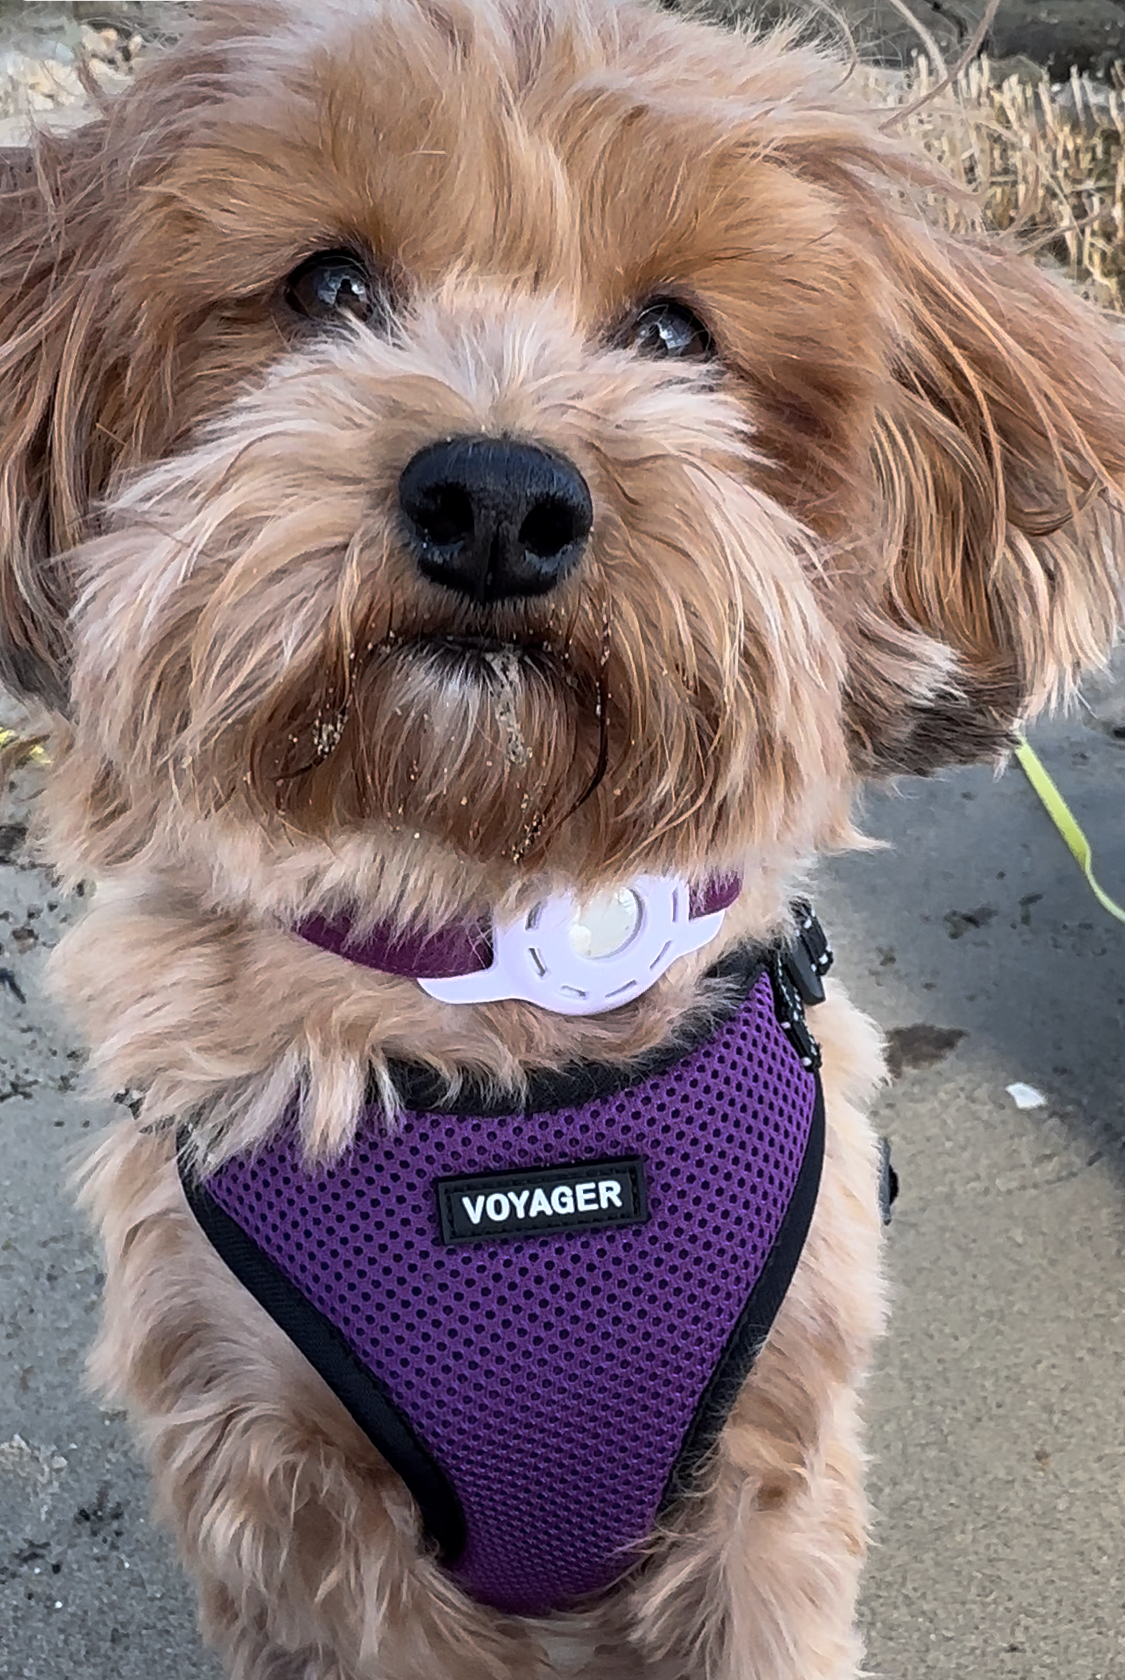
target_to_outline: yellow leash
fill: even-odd
[[[39,763],[47,761],[47,756],[42,746],[34,745],[27,754],[27,760]],[[0,728],[0,749],[4,748],[17,739],[14,732],[5,728]]]
[[[1093,873],[1091,847],[1082,829],[1039,758],[1026,740],[1021,739],[1015,753],[1017,761],[1082,871],[1093,894],[1104,909],[1119,921],[1125,922],[1125,911],[1103,891]]]

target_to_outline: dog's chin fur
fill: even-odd
[[[881,1320],[875,1152],[864,1109],[881,1067],[875,1033],[836,991],[815,1017],[824,1052],[829,1151],[812,1231],[789,1294],[698,1491],[650,1541],[647,1563],[598,1605],[540,1628],[473,1605],[425,1553],[412,1500],[313,1372],[217,1261],[186,1212],[168,1140],[185,1123],[211,1162],[260,1142],[296,1091],[309,1156],[329,1158],[350,1141],[373,1068],[391,1114],[390,1058],[426,1059],[454,1089],[468,1071],[518,1094],[529,1072],[582,1057],[628,1062],[724,999],[708,968],[727,946],[777,935],[809,860],[851,842],[850,797],[862,778],[998,756],[1019,723],[1104,655],[1118,627],[1125,447],[1125,359],[1110,326],[1007,247],[946,237],[925,216],[944,181],[850,92],[843,66],[785,35],[738,37],[622,0],[284,0],[214,6],[88,126],[5,159],[0,203],[0,675],[50,711],[45,843],[62,875],[99,883],[93,910],[59,947],[54,984],[87,1033],[99,1088],[142,1100],[91,1161],[85,1193],[109,1254],[95,1379],[133,1414],[203,1607],[203,1626],[238,1680],[509,1680],[553,1671],[689,1680],[853,1680],[862,1654],[852,1620],[865,1528],[856,1397]],[[560,887],[591,893],[649,871],[702,880],[734,869],[745,884],[719,939],[625,1008],[576,1022],[516,1002],[456,1009],[295,938],[293,924],[314,912],[411,928],[520,907]],[[547,595],[480,607],[424,579],[411,561],[396,497],[403,468],[437,439],[509,436],[568,458],[587,481],[595,517],[582,563]],[[287,304],[286,277],[314,252],[346,249],[370,264],[373,315],[311,324]],[[651,300],[670,297],[697,313],[712,350],[694,360],[648,358],[630,334]]]

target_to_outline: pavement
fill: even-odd
[[[869,1398],[877,1543],[863,1594],[872,1672],[899,1680],[1125,1680],[1125,1315],[1122,1202],[1125,1197],[1125,929],[1100,911],[1021,775],[972,769],[868,799],[865,828],[891,845],[823,868],[816,901],[837,948],[837,975],[889,1032],[897,1076],[879,1101],[878,1123],[891,1137],[903,1187],[888,1241],[895,1316]],[[0,957],[27,1001],[0,985],[0,1680],[218,1680],[218,1666],[198,1645],[191,1602],[164,1535],[149,1525],[147,1489],[121,1414],[101,1411],[82,1389],[82,1364],[98,1308],[99,1260],[64,1185],[69,1160],[109,1114],[80,1099],[81,1052],[40,989],[42,958],[81,906],[53,891],[49,877],[20,858],[11,825],[0,835]],[[1034,738],[1088,828],[1105,883],[1125,898],[1125,738],[1125,700],[1111,688],[1097,699],[1095,715],[1041,727]],[[1034,1088],[1041,1105],[1021,1111],[1006,1088],[1017,1081]]]
[[[841,859],[824,871],[817,905],[838,947],[838,969],[856,1000],[889,1031],[899,1075],[878,1103],[878,1123],[891,1138],[903,1187],[888,1241],[895,1310],[870,1404],[877,1543],[863,1601],[873,1670],[899,1680],[1121,1680],[1125,1675],[1125,1152],[1125,929],[1101,911],[1023,777],[1014,767],[998,783],[986,769],[961,772],[869,800],[867,831],[892,842],[892,850]],[[1121,709],[1110,701],[1099,718],[1039,728],[1033,739],[1088,830],[1104,885],[1125,902],[1125,741],[1110,734]],[[1006,1088],[1019,1081],[1041,1095],[1042,1106],[1020,1110]]]

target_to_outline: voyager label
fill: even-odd
[[[632,1157],[441,1179],[436,1182],[442,1239],[447,1244],[512,1236],[531,1236],[644,1223],[649,1218],[643,1160]]]

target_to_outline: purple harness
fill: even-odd
[[[801,1005],[820,999],[828,946],[810,914],[798,942],[784,950],[738,952],[719,965],[739,1000],[725,1018],[627,1068],[585,1064],[534,1080],[526,1109],[505,1113],[474,1089],[443,1110],[433,1079],[419,1066],[393,1070],[407,1110],[392,1132],[372,1102],[348,1151],[323,1169],[303,1166],[292,1112],[262,1149],[226,1163],[202,1184],[183,1175],[190,1206],[218,1252],[319,1371],[411,1491],[444,1563],[470,1595],[503,1611],[539,1616],[603,1590],[634,1565],[660,1514],[684,1491],[720,1431],[787,1290],[813,1213],[823,1154],[823,1111],[816,1050]]]

